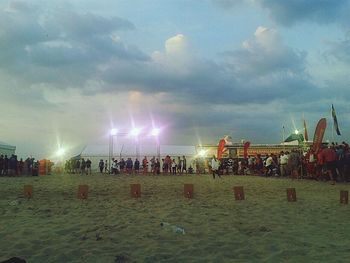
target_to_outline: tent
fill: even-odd
[[[16,147],[11,145],[4,142],[1,142],[0,140],[0,155],[3,155],[12,156],[10,155],[15,154]]]

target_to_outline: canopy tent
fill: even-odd
[[[10,155],[15,154],[16,147],[11,145],[4,142],[1,142],[0,140],[0,155],[3,155],[12,156]]]

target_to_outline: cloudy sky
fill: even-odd
[[[348,101],[350,97],[350,0],[342,0],[128,0],[12,1],[0,0],[0,92],[1,103],[0,140],[16,145],[19,155],[33,154],[39,158],[52,153],[59,144],[65,147],[78,147],[90,143],[108,143],[108,129],[115,127],[125,132],[133,126],[142,127],[145,133],[153,126],[162,128],[161,144],[181,144],[216,143],[222,135],[230,134],[234,141],[249,140],[253,143],[280,143],[282,135],[282,126],[288,134],[296,128],[302,129],[302,115],[306,119],[311,139],[318,119],[325,116],[328,120],[327,139],[332,139],[330,111],[331,103],[335,106],[342,135],[337,140],[348,140],[350,133],[350,107]]]

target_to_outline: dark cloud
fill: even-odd
[[[194,58],[187,64],[179,64],[188,69],[184,71],[175,71],[171,65],[172,61],[168,61],[165,66],[159,66],[156,61],[142,61],[121,63],[118,61],[112,64],[101,73],[101,78],[107,82],[116,90],[126,90],[132,87],[142,92],[149,93],[165,92],[171,94],[180,102],[196,104],[227,104],[236,103],[240,104],[252,102],[265,104],[278,99],[288,98],[300,102],[305,100],[305,95],[299,98],[300,94],[308,95],[314,93],[316,89],[306,71],[306,53],[294,50],[283,43],[277,32],[263,27],[259,27],[252,38],[244,42],[242,48],[222,53],[217,61]]]
[[[290,26],[300,22],[311,21],[317,23],[324,24],[334,22],[339,22],[342,24],[349,24],[348,14],[350,10],[350,0],[344,0],[289,0],[285,1],[281,0],[255,0],[254,4],[268,10],[271,18],[278,23],[286,26]],[[249,4],[253,2],[241,0],[212,0],[215,4],[224,8],[225,9],[229,9],[235,7],[240,4],[245,3]]]
[[[339,19],[339,15],[343,13],[344,9],[349,7],[349,0],[336,0],[338,1],[330,0],[292,0],[288,1],[272,0],[260,0],[261,5],[269,10],[271,17],[276,21],[284,25],[289,26],[301,21],[312,21],[320,23],[326,23],[333,22]]]
[[[148,56],[135,47],[124,43],[117,35],[118,31],[135,30],[134,25],[128,20],[116,17],[109,18],[96,15],[90,13],[80,14],[70,10],[60,8],[52,12],[39,7],[35,8],[28,3],[17,1],[9,3],[9,8],[0,11],[0,23],[2,27],[0,37],[0,48],[7,51],[0,53],[0,70],[12,75],[27,85],[45,83],[50,83],[58,87],[77,86],[82,86],[86,80],[93,78],[99,67],[112,59],[129,60],[147,60]]]

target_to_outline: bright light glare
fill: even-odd
[[[297,129],[294,131],[296,135],[297,133],[298,135],[299,131]]]
[[[200,150],[198,154],[200,157],[205,157],[207,151],[205,150]]]
[[[153,128],[151,132],[151,135],[154,136],[158,136],[160,132],[160,129],[156,128]]]
[[[140,129],[138,128],[134,128],[132,129],[130,134],[133,136],[137,137],[140,133]]]
[[[118,130],[114,128],[110,130],[110,135],[114,136],[117,135],[118,131]]]
[[[60,157],[64,155],[65,151],[65,149],[61,148],[57,150],[56,155]]]

